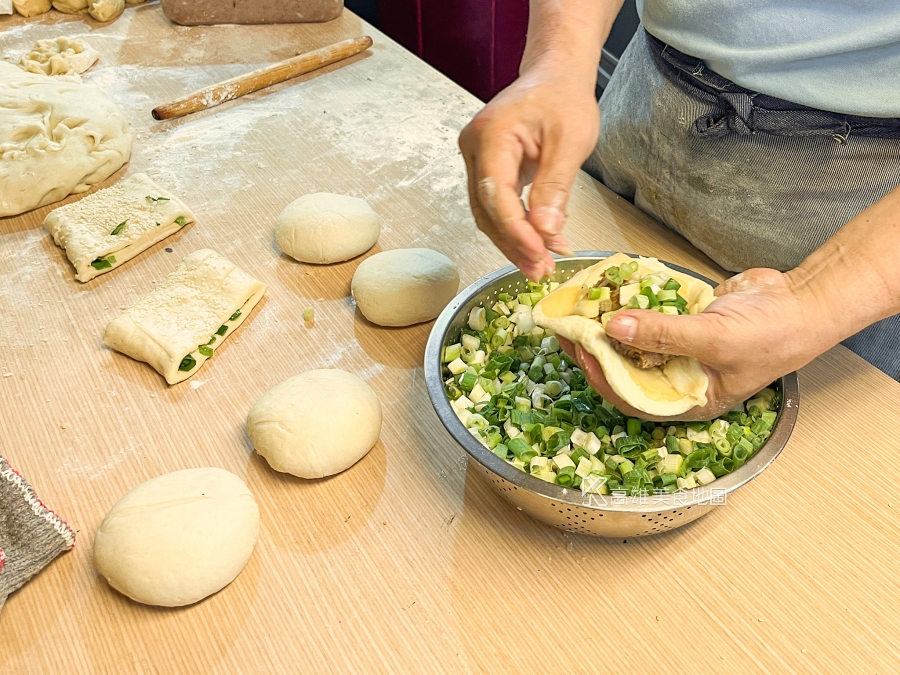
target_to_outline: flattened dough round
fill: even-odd
[[[456,265],[447,257],[431,249],[417,248],[392,250],[379,253],[363,261],[356,270],[351,283],[351,292],[361,312],[370,321],[381,326],[406,326],[434,319],[456,294],[459,284],[459,277]]]
[[[675,416],[707,403],[708,377],[701,364],[695,359],[680,355],[661,367],[642,369],[635,367],[612,347],[600,322],[583,316],[574,315],[572,311],[583,286],[593,286],[601,279],[606,269],[631,260],[629,256],[619,253],[581,271],[539,302],[533,310],[533,319],[537,324],[579,344],[597,359],[610,386],[624,401],[637,409],[656,416]],[[668,268],[656,258],[636,258],[641,276],[663,271],[683,285],[679,292],[686,299],[691,315],[703,311],[714,299],[713,288],[704,281]]]
[[[99,53],[83,41],[62,36],[56,38],[46,39],[37,41],[31,51],[21,57],[18,64],[20,68],[28,72],[53,76],[66,76],[72,78],[76,82],[80,82],[80,75],[93,65],[99,59]],[[48,0],[47,7],[45,11],[49,11],[50,4]]]
[[[136,601],[146,604],[173,607],[192,604],[224,588],[240,573],[249,559],[257,540],[259,527],[259,511],[253,496],[243,481],[232,473],[218,468],[195,468],[168,473],[140,484],[120,499],[105,517],[97,533],[93,551],[95,567],[115,589]]]
[[[132,139],[129,124],[116,105],[100,90],[80,84],[62,81],[48,76],[25,72],[13,64],[0,62],[0,217],[18,214],[62,199],[72,193],[82,192],[107,178],[130,158]]]
[[[344,471],[363,457],[377,441],[381,431],[382,413],[380,402],[371,387],[356,375],[337,369],[310,370],[284,381],[263,395],[248,413],[247,430],[255,449],[275,470],[306,478],[320,478]]]
[[[318,264],[327,264],[351,259],[369,250],[376,242],[380,234],[380,217],[363,199],[330,193],[311,193],[303,196],[288,205],[276,221],[276,241],[283,252],[299,261]]]

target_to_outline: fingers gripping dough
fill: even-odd
[[[573,309],[583,286],[592,286],[601,280],[606,269],[631,260],[629,256],[619,253],[581,271],[539,302],[534,308],[533,319],[540,326],[551,329],[559,335],[579,344],[597,359],[611,388],[628,404],[651,415],[664,416],[675,416],[707,403],[708,377],[701,364],[695,359],[680,355],[661,367],[642,369],[635,367],[612,347],[600,321],[574,314]],[[687,300],[689,312],[694,314],[704,310],[714,299],[712,287],[703,281],[671,269],[653,258],[637,258],[640,276],[663,271],[683,285],[679,292]]]

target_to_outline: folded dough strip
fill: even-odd
[[[244,321],[265,293],[266,285],[250,276],[214,251],[204,249],[189,254],[172,274],[107,326],[104,341],[107,345],[135,359],[147,362],[172,384],[186,380],[196,373],[209,357]],[[179,368],[189,355],[195,363],[183,370]],[[216,334],[224,325],[226,329],[222,335]],[[216,338],[212,345],[208,344],[212,336]]]

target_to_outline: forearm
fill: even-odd
[[[805,299],[804,306],[813,309],[809,319],[820,323],[812,329],[821,332],[823,350],[852,335],[878,320],[900,313],[900,186],[843,226],[841,230],[787,275],[799,296]]]
[[[520,69],[523,74],[532,66],[548,57],[557,57],[570,68],[584,73],[590,77],[595,77],[603,44],[607,39],[613,23],[623,4],[623,0],[531,0],[527,42]]]

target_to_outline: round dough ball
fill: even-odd
[[[325,264],[348,260],[364,253],[374,245],[380,235],[380,217],[363,199],[330,193],[314,193],[303,196],[289,204],[280,215],[276,223],[276,241],[283,252],[299,261],[310,263]]]
[[[224,588],[240,573],[249,559],[257,540],[259,527],[259,512],[256,502],[244,482],[232,473],[218,468],[195,468],[166,474],[140,484],[120,499],[105,517],[97,533],[93,551],[95,567],[115,589],[136,601],[146,604],[173,607],[192,604]]]
[[[284,381],[263,395],[249,412],[247,423],[248,434],[257,452],[266,459],[273,469],[305,478],[320,478],[344,471],[363,457],[376,443],[381,432],[382,414],[380,402],[371,387],[356,375],[337,369],[310,370]]]
[[[13,0],[13,5],[17,13],[25,17],[31,17],[48,12],[51,8],[51,0]]]
[[[52,0],[53,7],[60,12],[72,14],[82,13],[86,13],[89,5],[89,0]]]
[[[125,0],[90,0],[89,8],[88,10],[91,17],[100,22],[109,22],[123,13],[125,6]]]
[[[356,270],[351,283],[351,292],[361,312],[370,321],[381,326],[406,326],[434,319],[457,293],[459,282],[457,266],[448,257],[429,249],[418,248],[393,250],[379,253],[363,261]]]

